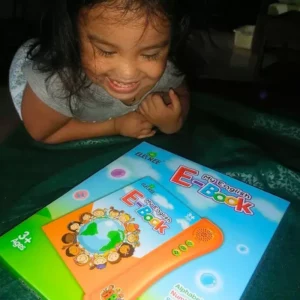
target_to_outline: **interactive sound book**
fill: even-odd
[[[0,249],[1,261],[22,280],[32,287],[44,299],[124,300],[192,300],[241,299],[244,292],[284,215],[289,206],[289,202],[145,142],[131,150],[7,233],[0,238]]]
[[[166,258],[163,252],[158,251],[158,247],[168,248],[164,245],[170,243],[173,237],[180,235],[182,239],[190,240],[190,244],[183,240],[182,246],[187,250],[194,242],[192,237],[188,239],[180,221],[185,220],[186,228],[196,223],[196,227],[200,226],[200,217],[151,178],[146,177],[128,186],[64,216],[44,226],[43,230],[75,278],[86,293],[93,291],[95,287],[95,277],[99,276],[99,280],[110,282],[119,274],[129,272],[137,264],[146,265],[145,258],[150,256],[150,267],[156,263],[162,264],[161,260]],[[217,234],[218,238],[214,238],[213,246],[209,250],[220,247],[222,241],[221,234]],[[164,207],[160,205],[161,199],[168,199],[168,206]],[[216,226],[211,225],[211,233],[220,231]],[[176,243],[173,247],[174,256],[176,256],[175,250],[178,246]],[[126,276],[131,285],[132,281],[132,276]],[[192,220],[186,220],[186,216],[192,216]],[[138,275],[135,271],[132,275],[136,277]],[[128,295],[128,299],[137,299]],[[147,281],[151,281],[148,276]],[[190,247],[196,249],[198,247]]]

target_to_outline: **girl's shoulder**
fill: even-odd
[[[67,116],[71,117],[72,115],[68,101],[66,101],[66,92],[58,74],[49,72],[45,72],[41,70],[35,62],[29,60],[24,63],[22,70],[25,79],[27,83],[39,99],[52,108],[61,113]]]

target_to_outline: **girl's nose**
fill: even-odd
[[[122,82],[127,83],[134,82],[138,80],[138,72],[137,63],[134,61],[133,61],[126,59],[122,59],[118,64],[116,68],[117,70],[118,81],[124,81]]]

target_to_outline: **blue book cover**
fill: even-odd
[[[175,228],[185,228],[186,232],[199,221],[208,220],[221,230],[223,239],[219,247],[213,251],[186,262],[151,284],[138,298],[144,300],[193,300],[197,299],[206,300],[240,300],[243,294],[283,217],[289,206],[289,202],[266,192],[148,143],[143,142],[99,171],[0,238],[0,253],[2,261],[15,273],[25,281],[42,296],[48,299],[83,299],[84,291],[43,229],[54,221],[94,203],[118,190],[128,190],[143,179],[153,181],[153,185],[162,188],[170,197],[179,200],[186,209],[185,213],[172,211],[179,214],[173,221]],[[171,213],[173,205],[166,197],[156,198],[165,212]],[[53,278],[46,279],[54,264],[60,270]],[[56,286],[60,297],[53,296],[52,286]],[[180,234],[170,235],[170,239],[160,241],[166,244]],[[121,299],[121,293],[117,294],[110,288],[109,293]],[[177,248],[178,254],[184,257],[184,252]],[[127,211],[135,208],[125,207]],[[160,239],[157,233],[155,239]],[[67,280],[68,288],[64,285]],[[126,210],[123,205],[121,210]]]

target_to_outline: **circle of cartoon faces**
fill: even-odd
[[[63,247],[62,248],[65,252],[67,256],[73,259],[76,265],[81,266],[88,266],[91,270],[96,269],[101,270],[106,268],[109,263],[111,265],[119,263],[122,259],[130,257],[133,255],[136,247],[140,246],[139,239],[140,230],[138,224],[134,223],[134,218],[122,210],[118,210],[111,206],[109,209],[96,209],[90,213],[88,212],[81,214],[78,221],[74,221],[68,224],[68,232],[62,236]],[[85,225],[94,221],[100,218],[109,219],[117,222],[124,228],[125,240],[118,244],[112,249],[103,253],[91,253],[85,249],[79,242],[77,238],[81,228]]]

